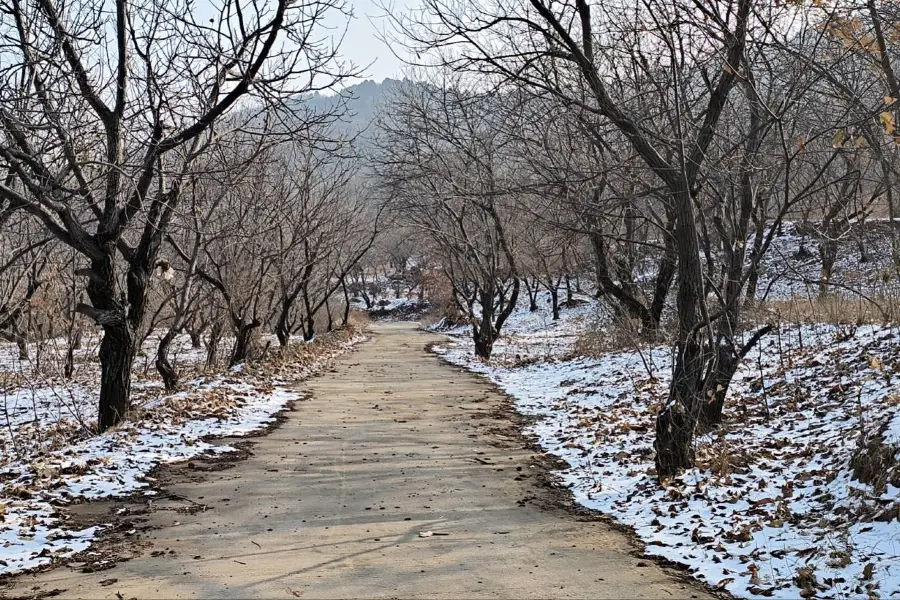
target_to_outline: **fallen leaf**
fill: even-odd
[[[894,130],[895,130],[894,117],[892,113],[888,111],[880,112],[879,119],[881,124],[885,131],[888,135],[893,134]]]
[[[845,133],[843,129],[839,129],[834,135],[832,142],[832,148],[839,148],[843,146],[846,138]]]
[[[715,587],[715,589],[720,590],[724,590],[729,584],[733,583],[735,579],[733,578],[725,578],[718,582],[718,583]]]

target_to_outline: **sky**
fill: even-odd
[[[365,71],[362,79],[372,79],[380,81],[387,77],[398,78],[402,76],[403,62],[395,57],[388,45],[379,38],[382,32],[391,28],[385,14],[385,10],[381,5],[389,5],[392,12],[401,11],[415,4],[415,0],[348,0],[348,5],[352,7],[354,17],[350,23],[341,48],[341,55]]]

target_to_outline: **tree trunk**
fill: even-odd
[[[325,304],[325,308],[327,319],[326,332],[331,332],[333,329],[333,316],[332,316],[328,300],[326,297]]]
[[[557,286],[551,285],[549,289],[551,297],[552,309],[552,317],[554,321],[560,319],[559,302],[559,295]]]
[[[650,332],[654,330],[659,323],[654,321],[650,311],[637,299],[620,286],[616,285],[608,269],[606,241],[601,233],[591,233],[590,239],[594,252],[597,283],[598,297],[608,295],[613,297],[616,301],[615,307],[631,317],[639,320],[644,331]]]
[[[539,288],[537,281],[535,280],[533,288],[529,283],[528,279],[523,277],[522,280],[526,289],[528,295],[529,301],[529,312],[535,312],[539,309],[537,302],[537,296]]]
[[[477,357],[483,360],[488,360],[491,356],[495,339],[495,332],[493,324],[493,294],[482,293],[482,313],[480,325],[473,325],[473,337],[475,345],[475,353]]]
[[[657,417],[656,426],[657,438],[655,442],[657,475],[661,478],[673,476],[693,466],[693,451],[692,444],[697,424],[705,353],[695,328],[703,308],[702,270],[696,225],[693,216],[693,201],[687,183],[683,182],[682,187],[673,194],[673,204],[677,215],[675,236],[678,261],[678,288],[677,292],[678,342],[675,347],[676,357],[667,405]]]
[[[243,318],[234,320],[235,330],[235,340],[231,355],[229,362],[229,366],[233,366],[246,361],[248,358],[252,347],[253,337],[253,331],[262,324],[257,320],[247,323]]]
[[[202,337],[201,332],[196,330],[192,328],[188,328],[187,331],[191,341],[191,345],[193,349],[198,349],[202,347]]]
[[[819,250],[821,265],[821,274],[819,284],[819,296],[824,297],[828,294],[829,286],[833,273],[833,269],[837,258],[838,248],[838,241],[827,232],[825,239],[821,239]]]
[[[27,344],[25,337],[18,331],[17,327],[13,332],[18,350],[18,358],[23,361],[29,359],[29,354]]]
[[[490,323],[485,324],[483,321],[480,327],[474,328],[475,355],[482,360],[489,360],[492,353],[494,340],[492,329]]]
[[[759,284],[760,273],[759,264],[759,260],[765,235],[765,223],[763,219],[762,224],[758,224],[756,229],[750,254],[750,259],[751,263],[749,276],[747,282],[746,298],[747,302],[752,303],[756,300],[757,289]]]
[[[871,258],[867,248],[865,240],[861,238],[857,240],[858,258],[858,263],[863,264],[870,262]]]
[[[114,263],[117,250],[111,242],[106,244],[103,257],[93,260],[90,267],[75,274],[87,277],[87,292],[91,305],[77,304],[76,310],[92,319],[103,328],[103,337],[99,350],[101,373],[98,419],[98,429],[100,433],[119,423],[130,407],[131,369],[136,352],[136,325],[141,323],[145,298],[138,297],[144,289],[142,285],[146,282],[146,274],[132,265],[127,275],[129,306],[127,311],[120,301]]]
[[[278,320],[275,329],[276,336],[279,342],[280,346],[285,347],[289,344],[291,329],[289,317],[292,303],[288,298],[283,298]]]
[[[64,378],[70,381],[74,373],[74,343],[70,340],[67,345],[67,349],[66,354],[64,365]]]
[[[207,369],[214,369],[218,361],[218,351],[221,338],[224,327],[221,322],[216,322],[211,326],[207,347],[207,358],[206,365]]]
[[[341,277],[341,283],[344,300],[344,305],[342,319],[342,327],[347,327],[349,321],[350,305],[350,301],[349,294],[345,279]]]
[[[707,386],[707,398],[701,404],[698,416],[697,432],[703,434],[712,431],[722,423],[724,406],[728,388],[740,362],[739,358],[735,356],[730,347],[721,344],[717,349],[718,355],[716,362],[716,367]]]
[[[662,319],[662,315],[674,278],[677,266],[677,255],[674,242],[674,236],[666,234],[665,239],[665,252],[660,262],[654,284],[654,290],[649,313],[650,322],[654,330],[659,328]]]
[[[656,420],[654,447],[656,454],[656,465],[657,475],[660,479],[673,476],[694,465],[694,452],[692,444],[694,433],[694,417],[686,413],[683,407],[673,403],[659,413]]]
[[[104,325],[104,335],[98,352],[101,365],[101,375],[98,426],[100,433],[121,422],[130,407],[131,368],[135,354],[134,332],[128,323]]]
[[[692,444],[696,431],[699,413],[699,400],[698,396],[701,386],[701,377],[703,361],[703,349],[696,339],[692,338],[683,344],[679,343],[676,349],[678,356],[674,367],[669,402],[657,417],[655,426],[656,434],[655,442],[657,477],[662,478],[674,476],[694,466],[694,454]]]
[[[162,377],[165,389],[170,392],[174,391],[178,385],[178,375],[174,368],[168,360],[168,353],[170,345],[176,335],[176,331],[170,328],[160,340],[157,349],[155,364],[157,370]]]
[[[307,284],[304,284],[302,292],[304,304],[304,309],[305,313],[304,318],[303,335],[304,341],[311,341],[315,336],[315,313],[313,309],[307,286]]]
[[[310,313],[305,316],[303,331],[303,337],[304,341],[308,342],[313,340],[315,336],[315,319],[314,314]]]

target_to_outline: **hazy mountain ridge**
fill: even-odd
[[[331,95],[315,94],[304,99],[305,104],[308,109],[315,112],[324,112],[335,109],[342,102],[346,104],[347,112],[335,126],[337,132],[343,135],[352,136],[361,134],[362,142],[371,139],[372,130],[371,126],[375,118],[378,107],[394,87],[401,83],[401,80],[387,78],[382,81],[366,80],[346,88],[339,93]]]

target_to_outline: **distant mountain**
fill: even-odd
[[[337,126],[338,132],[344,134],[352,136],[362,133],[363,143],[372,134],[371,125],[376,115],[377,108],[394,86],[403,82],[391,78],[387,78],[381,82],[366,80],[358,84],[346,88],[339,93],[330,95],[316,94],[304,98],[304,104],[309,108],[317,112],[324,112],[333,109],[341,102],[345,102],[348,112]]]

